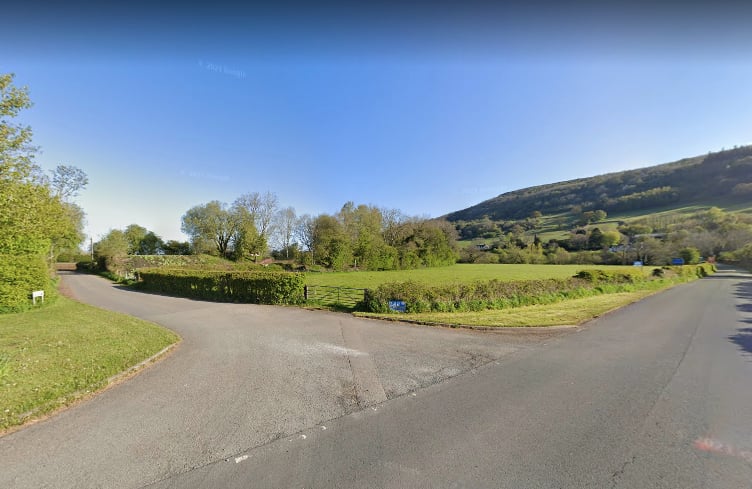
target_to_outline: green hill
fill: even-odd
[[[684,159],[674,162],[649,167],[527,188],[506,193],[473,206],[444,216],[449,221],[472,221],[486,218],[495,221],[518,220],[528,218],[535,210],[545,216],[592,210],[604,210],[610,215],[642,214],[652,210],[686,207],[704,203],[726,207],[752,202],[752,146],[744,146],[728,150]]]

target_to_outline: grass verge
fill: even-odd
[[[96,308],[59,296],[54,303],[42,308],[23,313],[0,315],[0,432],[55,410],[106,386],[110,378],[149,358],[180,339],[177,335],[154,324],[125,315]]]
[[[465,312],[402,314],[398,315],[392,314],[355,313],[357,316],[393,320],[404,320],[427,324],[458,326],[511,327],[544,327],[564,325],[578,325],[611,310],[630,304],[654,293],[656,290],[640,290],[638,291],[606,294],[564,301],[551,304],[526,306],[497,310],[488,310],[473,312]]]

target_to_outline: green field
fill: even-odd
[[[413,270],[306,273],[306,285],[334,286],[358,288],[374,288],[383,283],[412,281],[432,284],[449,283],[467,283],[477,281],[487,281],[493,279],[504,281],[509,281],[572,277],[580,270],[598,268],[615,270],[623,268],[633,270],[633,266],[563,265],[494,264],[458,264],[448,267],[429,268]]]
[[[55,410],[107,385],[109,379],[157,353],[179,339],[175,334],[154,324],[121,314],[103,310],[60,297],[54,303],[25,313],[0,315],[0,431]]]

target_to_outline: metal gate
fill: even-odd
[[[345,287],[326,286],[314,285],[307,285],[305,288],[305,298],[306,302],[326,306],[343,306],[353,308],[364,300],[365,289]]]

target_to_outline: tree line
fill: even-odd
[[[32,129],[14,121],[22,111],[32,107],[27,87],[15,87],[13,74],[0,74],[0,277],[0,311],[22,310],[29,305],[29,294],[34,290],[43,290],[48,294],[55,292],[50,280],[57,255],[77,248],[83,237],[84,212],[72,199],[89,183],[85,173],[72,166],[62,164],[47,174],[33,161],[38,150],[32,143]]]
[[[159,236],[134,223],[123,230],[113,230],[95,244],[95,253],[104,263],[109,258],[127,255],[150,254],[209,254],[238,262],[255,261],[268,256],[308,267],[321,267],[338,270],[352,269],[375,270],[403,269],[454,264],[457,259],[455,228],[447,222],[409,216],[396,209],[388,209],[348,202],[336,214],[298,215],[293,207],[281,207],[277,196],[271,192],[253,192],[240,196],[231,203],[213,201],[190,208],[182,217],[182,231],[190,237],[188,242],[163,242]]]
[[[460,261],[471,263],[629,264],[638,261],[648,265],[667,265],[675,258],[682,258],[687,264],[696,263],[703,258],[717,257],[722,261],[752,264],[752,218],[749,214],[729,212],[713,207],[688,214],[655,215],[617,224],[615,228],[598,227],[598,221],[588,221],[586,226],[584,217],[578,218],[566,237],[543,242],[535,233],[535,224],[527,220],[513,224],[509,222],[493,227],[493,222],[488,219],[457,224],[461,234],[483,230],[484,241],[481,247],[471,246],[463,248],[460,254]]]

